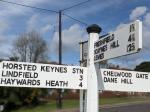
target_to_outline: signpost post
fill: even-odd
[[[99,108],[98,103],[99,100],[98,95],[98,82],[96,70],[96,67],[94,63],[94,46],[95,40],[96,42],[99,38],[99,33],[101,32],[101,28],[97,25],[93,25],[87,28],[87,32],[89,33],[88,46],[88,50],[87,65],[88,70],[87,83],[88,81],[87,90],[87,101],[86,112],[98,112]]]

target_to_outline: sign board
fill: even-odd
[[[88,41],[84,42],[83,45],[82,43],[83,47],[82,53],[83,57],[84,62],[86,60],[87,62],[88,50]]]
[[[142,47],[142,22],[141,22],[138,20],[134,22],[112,33],[111,33],[95,42],[94,47],[94,58],[95,62],[99,62],[105,60],[110,59],[121,56],[139,52],[139,51]]]
[[[4,61],[0,63],[0,86],[19,87],[27,87],[46,88],[55,88],[74,89],[87,89],[87,68],[74,66],[57,65],[45,64],[30,63],[20,62],[16,62]]]
[[[105,69],[101,69],[99,74],[98,77],[99,90],[117,91],[123,91],[140,92],[150,92],[150,88],[149,83],[150,85],[150,73],[143,72],[129,71],[121,70]]]

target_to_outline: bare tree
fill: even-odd
[[[31,62],[35,62],[33,63],[39,62],[43,62],[47,60],[48,49],[46,41],[43,39],[39,33],[35,31],[31,31],[31,32],[24,33],[18,36],[14,42],[13,51],[13,55],[14,56],[10,57],[10,60],[14,61]],[[38,104],[40,102],[39,97],[41,97],[41,95],[45,95],[47,94],[47,90],[46,89],[34,88],[13,88],[14,94],[19,101],[20,101],[22,105],[26,104],[27,105],[31,105]],[[14,100],[13,102],[15,105],[16,100]],[[10,94],[11,96],[10,90],[7,90]]]
[[[34,31],[32,31],[30,32],[21,34],[14,42],[14,56],[19,58],[19,61],[28,62],[36,62],[34,63],[41,61],[43,61],[47,59],[47,55],[48,49],[47,45],[45,41],[38,32]]]

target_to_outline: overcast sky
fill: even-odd
[[[121,66],[123,67],[134,68],[135,66],[143,61],[150,61],[150,0],[90,0],[90,1],[82,5],[64,11],[62,12],[72,17],[88,24],[89,25],[93,24],[98,24],[103,30],[101,34],[102,35],[121,27],[125,24],[129,23],[139,18],[143,23],[143,48],[140,53],[112,60],[110,62]],[[51,61],[58,61],[58,13],[37,10],[20,6],[4,3],[0,1],[0,58],[8,58],[11,54],[12,44],[14,40],[19,34],[33,30],[36,30],[41,33],[42,37],[46,40],[49,46],[49,56]],[[63,55],[62,62],[65,64],[72,64],[76,65],[79,64],[79,47],[78,43],[82,40],[87,40],[88,36],[86,30],[87,26],[69,18],[64,15],[62,17],[62,25],[63,30],[62,34],[63,46]],[[85,0],[6,0],[8,1],[27,5],[34,6],[51,10],[58,11],[79,3]]]

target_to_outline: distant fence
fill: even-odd
[[[142,93],[128,92],[116,92],[108,91],[104,91],[98,94],[101,96],[99,97],[104,98],[119,97],[135,96],[139,96],[146,95],[146,93]],[[79,99],[79,91],[77,91],[73,92],[69,90],[69,91],[63,93],[63,99]],[[49,94],[48,99],[55,100],[56,99],[58,95],[57,92],[52,92],[54,93],[50,95]]]

